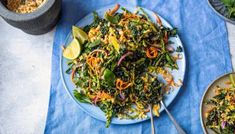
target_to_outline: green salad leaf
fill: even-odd
[[[228,10],[228,17],[231,18],[235,18],[235,0],[221,0]]]
[[[76,90],[75,89],[73,93],[76,99],[83,103],[91,103],[91,100],[87,97],[85,97],[87,96],[81,93]]]

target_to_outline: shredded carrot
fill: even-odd
[[[226,85],[230,85],[233,84],[229,81],[225,82]]]
[[[143,111],[146,113],[150,112],[150,109],[148,108]]]
[[[126,14],[128,13],[124,14],[124,18],[127,19],[132,18],[135,19],[133,18],[138,18],[138,16],[134,14]]]
[[[91,79],[89,79],[89,84],[88,89],[91,89]]]
[[[111,15],[111,16],[115,14],[120,7],[119,3],[118,5],[117,3],[113,9],[109,11],[109,15]]]
[[[165,32],[164,37],[163,39],[165,44],[168,42],[168,37],[167,32]]]
[[[111,96],[103,91],[101,91],[97,92],[98,93],[94,96],[95,95],[91,96],[93,98],[91,99],[96,99],[96,103],[97,102],[104,100],[113,100],[112,96]]]
[[[146,51],[146,56],[151,59],[154,58],[156,58],[158,55],[158,51],[156,50],[159,50],[155,47],[149,47]]]
[[[88,36],[90,40],[91,42],[92,40],[92,42],[96,40],[97,36],[99,33],[99,32],[98,28],[91,28],[89,32],[88,31]]]
[[[95,70],[93,66],[92,65],[92,61],[94,57],[92,57],[89,55],[88,57],[87,55],[86,62],[92,70],[93,71],[95,72]]]
[[[89,54],[95,57],[97,57],[99,52],[104,54],[106,57],[108,55],[106,51],[101,49],[98,49],[93,51]]]
[[[160,18],[157,14],[154,13],[154,15],[156,18],[157,23],[161,26],[162,26],[162,22]]]
[[[99,97],[97,98],[106,99],[112,99],[112,97],[108,94],[103,91],[99,92],[98,92],[97,96]]]
[[[74,69],[72,69],[71,75],[71,79],[73,83],[74,81],[74,77],[76,72],[76,68]]]
[[[144,91],[147,91],[148,86],[146,82],[144,85]]]
[[[92,94],[88,94],[88,97],[91,99],[93,99],[97,96],[93,94]]]
[[[122,90],[126,89],[132,85],[131,83],[125,82],[120,79],[117,79],[116,82],[116,88],[120,90]]]
[[[98,52],[101,52],[105,54],[106,57],[107,55],[107,53],[103,50],[95,50],[89,54],[86,59],[86,62],[93,72],[97,74],[100,72],[100,65],[103,61],[104,60],[100,57],[99,56]]]

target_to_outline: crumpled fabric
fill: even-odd
[[[60,47],[64,42],[67,35],[71,29],[71,25],[75,24],[82,18],[93,11],[108,5],[117,3],[134,6],[141,6],[156,12],[167,20],[173,27],[177,27],[180,38],[185,48],[187,67],[183,86],[178,95],[168,108],[174,117],[187,133],[198,134],[203,133],[200,122],[200,103],[202,96],[208,85],[210,83],[219,76],[232,71],[231,58],[230,60],[228,37],[225,22],[214,13],[207,4],[207,0],[125,0],[63,0],[62,7],[61,18],[57,26],[54,39],[52,58],[52,68],[50,98],[46,124],[45,129],[45,134],[134,134],[150,134],[151,132],[150,121],[148,120],[140,123],[128,125],[112,125],[108,128],[105,128],[105,123],[93,118],[81,110],[78,106],[75,101],[70,98],[62,84],[59,66],[60,62]],[[165,112],[162,112],[159,118],[155,118],[156,133],[161,134],[176,134],[177,132],[174,126],[167,116]]]

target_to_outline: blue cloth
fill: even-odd
[[[231,61],[229,52],[227,32],[225,22],[221,19],[211,10],[207,4],[207,0],[158,0],[154,1],[144,0],[140,1],[132,0],[121,1],[111,0],[64,0],[62,6],[62,14],[61,19],[57,26],[55,34],[52,58],[52,75],[51,82],[50,99],[46,124],[45,133],[50,134],[112,134],[150,134],[151,130],[150,125],[150,121],[146,121],[141,123],[130,125],[111,125],[110,128],[105,128],[105,123],[91,117],[82,111],[75,102],[69,96],[63,87],[60,75],[59,63],[60,49],[60,45],[62,45],[72,25],[76,23],[80,19],[89,13],[104,6],[117,3],[123,3],[134,6],[142,6],[158,13],[179,30],[179,34],[185,48],[187,63],[187,69],[184,84],[178,96],[169,107],[170,111],[182,127],[189,133],[198,134],[202,132],[199,113],[200,105],[200,101],[204,91],[210,82],[220,75],[232,71]],[[155,119],[156,132],[160,134],[172,134],[177,133],[173,125],[167,116],[165,112],[163,112],[160,117]]]

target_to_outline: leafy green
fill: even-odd
[[[72,69],[70,66],[65,72],[67,73],[65,74],[70,74],[70,73]]]
[[[125,11],[127,13],[132,13],[130,11],[123,7],[121,7],[121,10]]]
[[[235,18],[235,0],[221,0],[224,4],[228,10],[228,17],[231,18]]]
[[[114,116],[113,107],[112,103],[109,101],[103,101],[103,103],[100,103],[98,104],[100,108],[105,114],[107,120],[106,121],[106,127],[109,127],[111,122],[112,117]]]
[[[91,101],[85,94],[81,93],[76,90],[75,89],[73,93],[75,97],[78,101],[79,101],[83,103],[91,103]]]
[[[145,17],[146,18],[148,18],[146,19],[150,21],[150,19],[146,12],[143,10],[144,9],[140,7],[138,8],[141,12],[142,10],[142,12]]]
[[[166,53],[166,59],[169,66],[173,69],[178,69],[178,67],[174,60],[172,59],[169,53]]]
[[[174,28],[170,30],[170,36],[176,36],[177,34],[177,28]]]
[[[96,40],[95,41],[90,43],[89,45],[88,43],[88,48],[93,48],[97,46],[101,43],[100,39]]]
[[[176,52],[182,52],[183,50],[181,46],[179,46],[176,48]]]
[[[109,69],[105,69],[103,77],[104,77],[104,79],[108,85],[113,86],[115,82],[116,78],[115,74],[111,71]]]
[[[93,12],[93,16],[94,20],[91,24],[84,27],[83,30],[84,31],[87,33],[91,28],[96,27],[100,24],[99,23],[103,21],[103,19],[99,17],[97,12]]]
[[[122,14],[117,13],[113,16],[112,16],[107,13],[105,15],[105,19],[106,19],[110,22],[114,24],[117,24],[120,20],[122,18]]]

